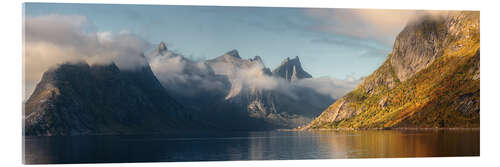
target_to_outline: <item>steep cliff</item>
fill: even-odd
[[[283,60],[279,67],[278,67],[272,71],[273,76],[275,76],[283,78],[288,81],[294,81],[299,79],[308,78],[312,78],[312,76],[304,70],[303,69],[300,61],[298,56],[292,59],[288,58],[284,60]]]
[[[310,88],[297,86],[291,86],[288,81],[298,80],[313,77],[303,70],[298,57],[293,59],[286,58],[281,65],[272,72],[264,64],[262,60],[259,56],[249,59],[242,59],[236,49],[214,59],[206,61],[216,74],[226,76],[231,84],[229,92],[225,98],[228,103],[226,107],[219,105],[218,111],[226,110],[232,114],[238,113],[250,118],[249,120],[261,121],[261,124],[252,124],[254,130],[284,128],[291,128],[307,124],[333,101],[331,97],[317,93]],[[274,84],[283,84],[291,87],[285,90],[275,88],[269,89]],[[238,118],[233,115],[232,119]],[[238,126],[236,122],[234,126]]]
[[[480,41],[479,36],[479,12],[452,12],[444,16],[430,16],[421,18],[409,23],[397,37],[392,52],[384,63],[355,89],[344,96],[329,107],[318,117],[302,129],[342,129],[406,127],[420,128],[443,127],[479,127],[479,99],[480,95],[479,76]]]
[[[128,70],[121,70],[113,63],[109,65],[96,65],[90,66],[86,63],[78,63],[74,64],[66,63],[44,73],[34,92],[25,104],[24,121],[24,134],[29,135],[85,135],[108,134],[153,134],[182,129],[202,128],[201,124],[195,122],[180,104],[170,97],[155,77],[148,65]]]

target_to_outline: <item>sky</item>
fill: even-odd
[[[38,41],[50,42],[43,45],[30,45],[25,51],[25,65],[31,69],[26,70],[28,80],[27,87],[34,87],[48,66],[43,66],[44,62],[70,60],[67,56],[52,56],[48,54],[101,54],[118,55],[123,53],[136,54],[143,52],[149,53],[162,41],[167,44],[168,49],[195,60],[212,59],[234,49],[238,50],[242,58],[251,58],[261,56],[266,66],[272,69],[276,68],[287,57],[299,57],[302,63],[302,67],[314,77],[328,77],[347,80],[355,80],[370,74],[381,65],[391,51],[395,38],[408,21],[428,11],[318,8],[289,8],[243,7],[190,6],[147,5],[32,3],[24,3],[25,36],[28,43],[32,44]],[[67,48],[76,45],[85,45],[76,51]],[[54,48],[53,44],[59,44],[59,49],[52,52],[46,51]],[[74,33],[75,29],[84,33]],[[126,60],[132,63],[136,60]],[[111,39],[116,42],[107,42]],[[39,66],[42,68],[30,68]]]

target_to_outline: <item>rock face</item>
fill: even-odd
[[[25,104],[24,131],[25,135],[84,135],[107,134],[148,134],[161,133],[172,130],[195,128],[202,128],[201,125],[192,120],[190,115],[186,113],[184,107],[171,98],[155,77],[148,65],[132,70],[120,70],[114,63],[109,65],[96,65],[90,66],[85,63],[68,64],[59,64],[59,66],[44,73],[34,92]]]
[[[298,58],[286,60],[276,71],[276,75],[268,68],[266,68],[260,56],[249,59],[242,59],[237,50],[232,50],[219,57],[205,61],[193,61],[168,50],[166,44],[161,42],[151,55],[140,55],[151,62],[142,67],[128,70],[119,69],[114,63],[107,65],[89,65],[85,63],[67,63],[45,72],[42,79],[31,96],[25,104],[24,131],[26,135],[87,135],[110,134],[152,134],[183,130],[267,130],[281,128],[292,128],[307,124],[334,100],[329,96],[320,94],[309,88],[296,85],[292,85],[288,82],[312,77],[302,69]],[[269,84],[282,84],[286,84],[291,88],[283,89],[269,88],[278,86]]]
[[[247,78],[243,78],[246,77],[241,75],[249,72],[254,71],[256,77],[262,76],[266,75],[266,69],[260,57],[256,57],[252,59],[242,59],[239,54],[237,50],[231,50],[223,55],[211,60],[206,61],[207,65],[218,75],[222,75],[227,77],[231,86],[230,90],[226,97],[224,98],[229,99],[238,94],[247,86],[244,82]]]
[[[310,74],[303,70],[299,59],[298,56],[292,59],[291,59],[287,57],[281,64],[281,65],[272,71],[273,76],[281,77],[288,81],[294,81],[299,79],[308,78],[313,78]]]
[[[168,49],[165,43],[162,41],[153,51],[153,55],[159,56],[163,56],[168,50]]]
[[[186,58],[179,54],[177,54],[166,49],[162,41],[150,56],[151,60],[150,64],[154,73],[160,82],[170,95],[184,106],[193,110],[209,110],[212,106],[224,103],[224,98],[227,94],[231,85],[229,82],[227,77],[223,75],[218,75],[204,62],[196,62]]]
[[[193,117],[216,129],[235,130],[266,130],[280,128],[293,128],[308,123],[333,101],[331,97],[319,94],[309,88],[296,86],[285,91],[281,90],[269,89],[270,84],[276,84],[287,83],[284,76],[274,76],[270,69],[265,66],[261,57],[257,56],[249,59],[243,59],[237,50],[232,50],[216,58],[204,61],[192,61],[178,54],[167,50],[161,42],[151,55],[151,65],[155,74],[172,97],[181,104],[193,112]],[[300,61],[296,58],[285,63],[275,71],[298,68],[300,75],[293,74],[293,78],[298,80],[307,76],[312,77],[302,70]],[[177,66],[180,68],[171,68]]]
[[[253,128],[261,129],[292,128],[303,125],[310,121],[322,111],[333,99],[328,96],[319,94],[309,88],[301,87],[295,87],[291,88],[285,92],[279,90],[269,89],[262,89],[255,85],[248,83],[247,79],[268,80],[278,80],[282,79],[298,80],[304,78],[309,78],[313,77],[302,69],[298,57],[292,60],[288,59],[283,62],[281,66],[274,70],[276,75],[267,68],[265,66],[261,58],[257,56],[251,59],[242,59],[236,49],[214,59],[207,61],[207,64],[213,69],[216,74],[226,76],[231,84],[229,92],[225,98],[231,105],[230,109],[234,112],[242,113],[252,119],[263,121],[262,125],[257,125]],[[250,78],[242,77],[243,73],[245,75],[251,74]],[[296,97],[288,95],[293,93]],[[287,73],[290,69],[291,73]],[[278,75],[282,73],[286,75]]]
[[[435,17],[423,17],[408,24],[396,38],[393,50],[384,63],[355,89],[344,96],[329,107],[318,117],[303,129],[385,128],[400,127],[479,127],[479,49],[480,45],[479,36],[479,12],[451,12],[445,16]]]
[[[452,15],[454,16],[444,17],[434,17],[428,16],[409,23],[398,36],[394,44],[394,48],[390,60],[398,78],[402,81],[404,81],[411,77],[419,71],[425,68],[446,51],[448,45],[459,39],[466,37],[471,33],[469,29],[463,26],[467,26],[471,28],[475,28],[479,27],[479,22],[474,22],[466,25],[462,22],[469,16],[463,15]],[[453,35],[453,39],[449,37]]]

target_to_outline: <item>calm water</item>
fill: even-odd
[[[231,132],[174,134],[162,136],[88,136],[66,137],[26,137],[24,142],[25,154],[25,163],[29,164],[50,163],[87,163],[110,162],[158,162],[181,161],[209,161],[232,160],[276,160],[309,159],[352,158],[397,157],[474,156],[479,156],[479,130],[437,130],[415,131],[382,130],[384,131],[365,131],[335,132],[329,131],[307,132],[282,132],[278,131],[260,132]]]

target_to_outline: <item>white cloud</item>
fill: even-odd
[[[25,71],[26,95],[30,95],[34,88],[35,84],[39,82],[43,73],[56,65],[67,62],[85,61],[91,64],[99,64],[115,62],[120,69],[131,69],[148,63],[141,54],[150,47],[149,43],[141,38],[126,31],[116,32],[108,32],[90,31],[92,25],[88,22],[86,17],[78,16],[48,15],[49,16],[26,17],[25,22],[25,53],[24,57]],[[266,75],[262,70],[265,66],[260,63],[251,63],[253,64],[235,67],[231,64],[217,64],[219,70],[223,70],[231,83],[232,87],[230,94],[238,93],[244,87],[254,90],[277,90],[293,96],[293,87],[308,87],[322,94],[337,98],[354,88],[358,84],[358,80],[342,80],[324,77],[320,78],[306,79],[290,83],[282,79]],[[162,83],[181,92],[196,94],[196,91],[225,91],[227,84],[220,77],[210,73],[211,69],[202,61],[195,61],[183,58],[169,52],[164,56],[149,57],[149,63],[154,73]],[[167,84],[175,84],[174,86]]]
[[[92,31],[93,27],[88,21],[86,17],[81,16],[55,15],[48,15],[44,16],[27,17],[24,21],[25,25],[24,33],[25,37],[24,46],[25,83],[37,83],[41,78],[42,74],[50,68],[62,63],[68,62],[85,61],[91,64],[102,64],[115,62],[120,69],[132,69],[145,64],[145,60],[141,55],[150,45],[148,42],[133,34],[125,32],[114,33],[112,32],[100,32]],[[26,84],[26,95],[30,95],[33,90],[32,84]]]
[[[310,88],[321,94],[330,96],[331,98],[336,99],[340,98],[348,92],[354,89],[361,81],[360,79],[354,79],[354,78],[350,76],[343,80],[329,77],[310,78],[299,80],[295,82],[291,83],[297,86],[300,86]]]
[[[186,59],[179,55],[171,52],[167,51],[163,52],[161,56],[155,55],[148,55],[150,58],[150,64],[151,68],[155,75],[158,79],[164,86],[166,88],[175,93],[180,94],[184,96],[198,96],[200,93],[210,91],[223,91],[225,88],[225,83],[221,79],[210,72],[206,64],[202,62],[197,62]]]
[[[320,94],[328,96],[335,99],[340,97],[356,87],[360,83],[361,79],[355,79],[351,76],[349,76],[343,80],[330,77],[310,78],[303,79],[292,82],[290,82],[278,77],[267,75],[263,72],[264,65],[260,63],[247,64],[238,66],[230,63],[219,62],[211,66],[216,68],[219,73],[229,76],[232,88],[226,98],[230,98],[240,93],[245,87],[251,91],[270,90],[278,91],[288,95],[293,98],[297,98],[296,91],[304,90],[302,88],[308,88]]]
[[[431,11],[409,10],[393,10],[371,9],[305,9],[305,14],[320,21],[321,22],[313,27],[313,28],[320,31],[351,36],[359,38],[367,38],[376,40],[391,44],[393,43],[396,36],[404,27],[409,21],[420,18],[425,15],[436,16],[441,16],[447,14],[447,11]]]

